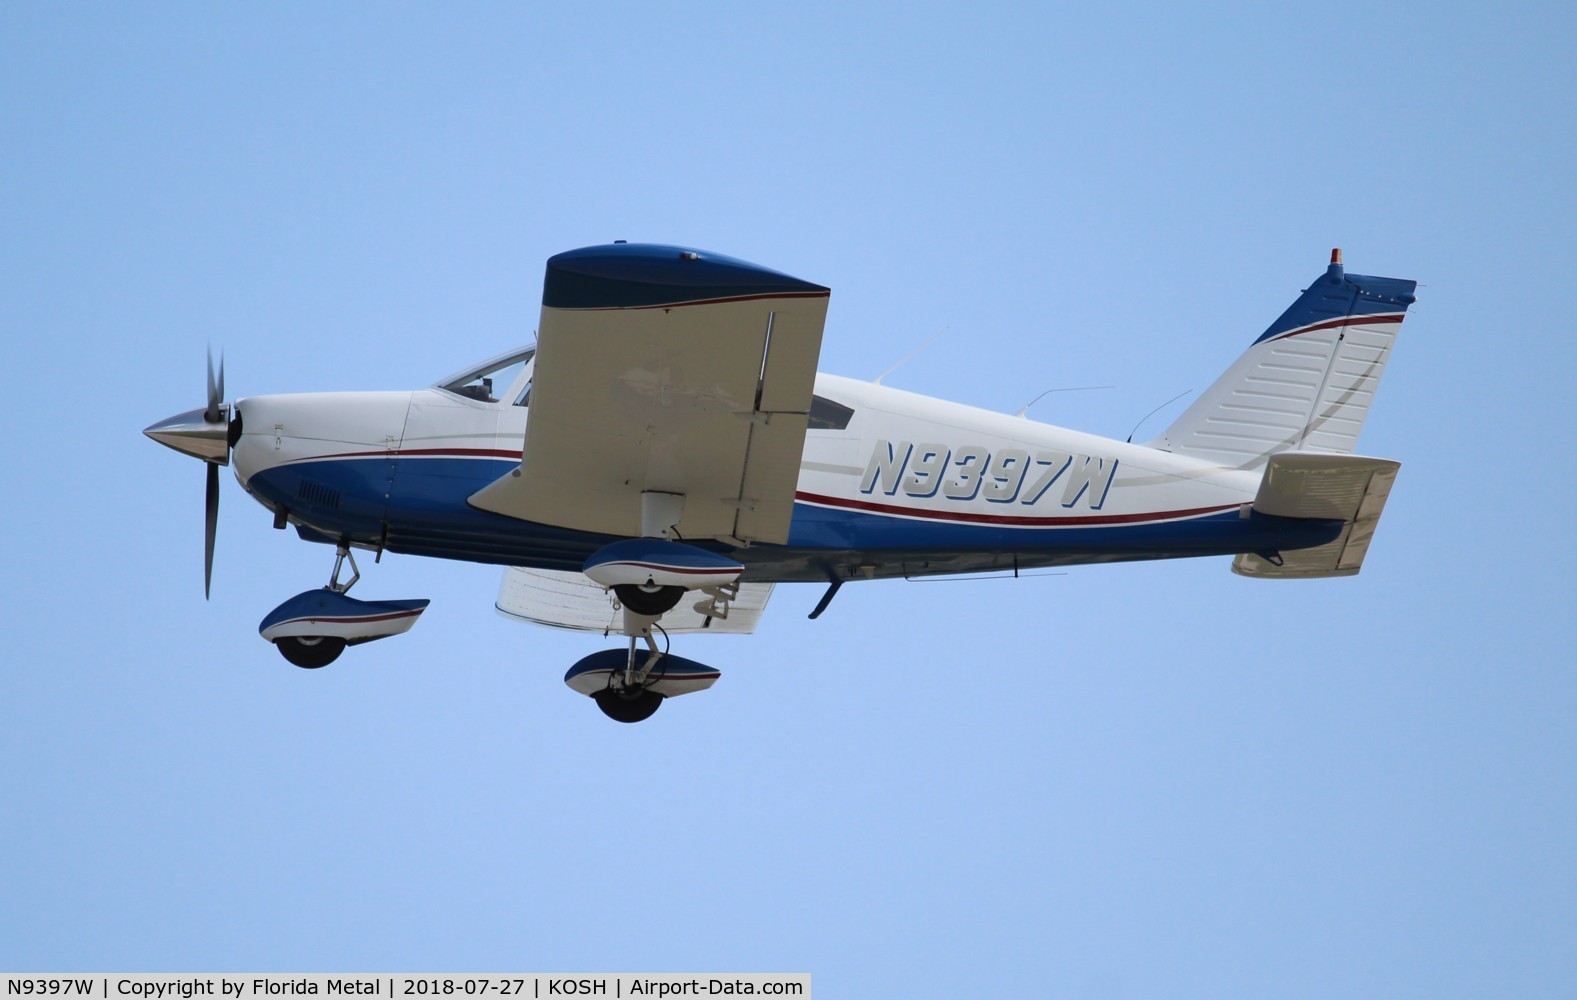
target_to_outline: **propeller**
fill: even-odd
[[[204,567],[204,584],[205,600],[209,599],[211,591],[211,582],[217,527],[219,496],[219,480],[218,465],[208,464],[207,471],[205,502]]]
[[[222,354],[216,382],[211,347],[207,351],[207,407],[205,411],[205,419],[209,422],[215,422],[219,420],[224,394],[224,381],[223,358]]]
[[[222,356],[216,373],[210,348],[207,360],[207,400],[205,408],[188,411],[152,425],[144,430],[145,435],[175,450],[202,460],[207,464],[205,498],[204,567],[205,599],[211,594],[211,582],[218,518],[219,490],[219,467],[229,464],[231,445],[238,427],[232,427],[233,408],[224,402],[224,368]],[[239,413],[234,413],[235,419],[239,422]]]
[[[204,578],[205,600],[210,599],[213,559],[216,540],[219,498],[219,465],[208,461],[206,471],[204,549]],[[222,414],[224,393],[224,371],[222,354],[216,382],[212,356],[210,347],[207,354],[207,406],[204,413],[205,423],[217,423],[224,415],[228,439],[228,413]],[[227,439],[225,457],[228,461],[228,443]]]

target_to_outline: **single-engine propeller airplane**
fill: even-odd
[[[667,651],[672,633],[752,632],[776,582],[819,582],[828,588],[810,617],[818,617],[847,580],[1026,570],[1102,562],[1227,555],[1235,572],[1260,579],[1341,576],[1359,572],[1400,464],[1352,454],[1416,282],[1346,273],[1336,250],[1328,267],[1160,437],[1140,445],[816,372],[830,289],[730,257],[676,246],[618,243],[563,252],[547,262],[538,340],[416,391],[292,394],[225,400],[223,369],[209,365],[207,405],[146,428],[153,440],[206,461],[205,594],[211,581],[221,465],[231,464],[242,487],[273,514],[273,525],[337,550],[328,585],[291,597],[263,619],[259,631],[294,665],[318,669],[351,646],[408,631],[429,601],[362,601],[346,594],[359,578],[354,551],[397,552],[506,566],[497,609],[521,621],[625,636],[625,645],[586,656],[564,680],[621,723],[645,720],[668,698],[711,687],[720,672]]]

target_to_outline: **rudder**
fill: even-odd
[[[1272,454],[1290,450],[1351,455],[1408,306],[1415,300],[1416,281],[1346,274],[1337,249],[1326,272],[1305,291],[1204,394],[1148,446],[1247,470],[1261,469]]]

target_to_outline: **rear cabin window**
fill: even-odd
[[[813,396],[808,418],[808,429],[823,430],[841,430],[846,429],[854,413],[853,409],[821,396]]]

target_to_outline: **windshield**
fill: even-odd
[[[497,357],[439,383],[438,387],[461,396],[482,402],[497,402],[507,398],[514,405],[525,406],[529,395],[530,378],[527,370],[534,356],[534,346]]]

